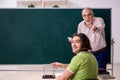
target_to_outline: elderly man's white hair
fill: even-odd
[[[89,10],[94,16],[94,13],[92,9],[88,7],[87,7],[83,9],[82,12],[82,14],[84,10]]]

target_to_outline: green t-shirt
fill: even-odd
[[[74,74],[72,78],[70,79],[73,80],[82,80],[93,79],[97,79],[98,71],[98,64],[96,59],[92,53],[86,52],[80,52],[80,53],[73,57],[70,63],[71,64],[69,64],[67,69],[72,73]]]

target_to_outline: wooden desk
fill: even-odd
[[[108,74],[100,74],[99,76],[98,74],[98,79],[101,80],[114,80],[116,78]]]
[[[112,80],[116,78],[112,76],[107,74],[100,74],[102,75],[98,75],[98,80]],[[51,80],[56,80],[51,78],[46,78],[46,79],[42,79],[44,80],[48,79]]]

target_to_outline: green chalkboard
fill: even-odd
[[[75,32],[77,32],[77,27],[78,23],[82,20],[81,11],[83,9],[0,9],[0,64],[45,64],[50,63],[56,61],[67,63],[69,63],[73,55],[71,48],[71,46],[67,39],[68,36],[70,36]],[[107,49],[109,56],[108,63],[110,60],[110,49],[111,29],[111,9],[94,9],[95,13],[96,16],[100,16],[101,17],[105,20],[106,26],[106,31]]]

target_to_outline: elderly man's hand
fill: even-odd
[[[94,24],[91,28],[94,33],[97,29],[97,28]]]

